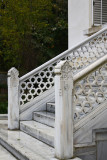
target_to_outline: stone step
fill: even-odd
[[[5,120],[5,124],[3,121],[0,121],[0,144],[16,157],[19,160],[49,160],[54,157],[54,149],[51,147],[27,134],[21,131],[9,131],[7,127],[7,123]],[[8,157],[8,160],[12,159]]]
[[[22,132],[23,131],[8,131],[7,127],[7,123],[5,120],[5,123],[2,121],[0,121],[0,123],[2,122],[2,124],[0,124],[0,140],[0,144],[4,146],[8,151],[14,155],[17,159],[22,160],[51,160],[54,155],[54,150],[53,148],[38,140],[27,134]],[[82,159],[83,160],[91,160],[89,159],[95,160],[96,146],[91,144],[90,146],[81,144],[83,145],[77,145],[73,147],[75,147],[75,151],[74,155],[76,158],[76,156]],[[40,128],[38,127],[40,132],[43,130],[41,129],[45,130],[46,134],[48,135],[52,133],[54,131],[50,132],[48,129],[46,133],[47,125],[46,128]],[[52,128],[50,129],[54,130],[53,128],[49,127],[47,128]],[[20,123],[24,123],[26,122],[22,122]],[[28,129],[31,130],[31,128]],[[29,125],[31,125],[30,123]],[[54,158],[52,159],[54,160]],[[3,126],[4,125],[6,126]]]
[[[48,126],[37,122],[35,121],[21,121],[20,124],[20,130],[37,139],[53,147],[54,145],[54,128]]]
[[[55,113],[55,102],[47,102],[46,105],[46,111],[50,112]]]
[[[80,160],[96,160],[97,157],[96,156],[97,151],[96,144],[94,143],[90,143],[92,144],[79,144],[74,146],[75,150],[74,154],[74,158],[76,156],[80,158],[82,159]]]
[[[0,145],[0,160],[18,160],[4,148]]]
[[[45,125],[35,122],[31,121],[24,121],[20,123],[21,125],[21,130],[26,133],[40,140],[41,141],[50,145],[53,146],[54,136],[54,128],[45,126]],[[76,156],[82,159],[83,160],[90,160],[90,159],[94,160],[95,157],[96,159],[96,148],[95,144],[93,145],[94,144],[87,145],[89,144],[80,144],[78,145],[74,145],[75,150],[74,154],[75,158]]]
[[[0,120],[7,120],[8,118],[8,114],[0,114]]]
[[[47,125],[51,127],[54,127],[55,121],[55,113],[54,113],[43,111],[39,112],[34,112],[33,115],[33,120],[34,120],[43,124]]]
[[[55,113],[55,102],[50,102],[46,103],[46,111],[48,112]],[[79,95],[80,101],[83,102],[83,101],[86,97],[87,96],[83,96]],[[76,109],[78,112],[81,111],[81,105],[78,104],[78,106],[76,106]],[[84,114],[82,112],[80,116],[84,116]],[[74,118],[75,120],[75,115]],[[54,125],[53,124],[53,126],[54,126]]]

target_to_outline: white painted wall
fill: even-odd
[[[73,47],[74,46],[78,43],[85,39],[86,37],[85,35],[84,37],[83,31],[87,29],[91,28],[92,24],[92,1],[94,0],[68,0],[68,30],[69,34],[68,32],[69,37],[68,35],[69,48]]]

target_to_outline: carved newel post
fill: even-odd
[[[11,68],[8,72],[8,129],[13,130],[19,129],[19,100],[18,96],[19,84],[19,73],[17,69],[13,67],[14,68]]]
[[[65,61],[61,61],[60,64],[59,62],[55,68],[55,75],[56,73],[55,80],[55,154],[56,158],[61,159],[69,159],[73,157],[73,114],[72,97],[73,82],[72,73],[72,67],[70,66],[70,62]]]

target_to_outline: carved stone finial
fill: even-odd
[[[11,77],[17,78],[19,75],[19,71],[14,67],[12,67],[8,72],[8,76]]]
[[[67,60],[61,68],[61,72],[66,72],[67,73],[71,72],[72,68],[72,67],[68,61]]]
[[[68,74],[70,71],[71,73],[72,67],[69,61],[65,60],[66,61],[60,61],[55,67],[55,74],[61,74],[62,72],[66,72]]]
[[[19,71],[14,67],[12,67],[8,72],[8,78],[10,78],[11,79],[9,84],[11,88],[11,86],[17,86],[19,83],[19,76],[18,78],[19,74]]]
[[[68,78],[73,79],[72,76],[72,67],[69,61],[61,61],[56,65],[55,70],[55,74],[58,75],[58,74],[61,75],[61,79],[63,80],[67,80],[70,79]]]

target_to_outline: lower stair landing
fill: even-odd
[[[59,160],[53,157],[55,153],[54,148],[51,147],[27,134],[21,131],[9,131],[7,128],[7,120],[0,120],[0,145],[1,145],[12,154],[15,158],[13,158],[13,159],[9,157],[9,159],[2,159],[5,160],[38,160]],[[71,160],[82,160],[79,158],[74,158]],[[29,122],[29,126],[30,124],[32,122]],[[41,130],[43,129],[38,128]],[[46,132],[45,128],[44,129]],[[49,131],[48,129],[47,132]],[[24,121],[23,123],[25,123]],[[2,160],[1,158],[0,160]]]
[[[6,149],[1,146],[0,147],[0,160],[17,160],[14,156],[9,153]]]
[[[36,138],[45,143],[53,147],[54,147],[54,133],[55,131],[53,127],[50,127],[44,124],[42,124],[38,122],[31,120],[33,121],[21,121],[20,123],[20,127],[21,131],[22,131],[30,135],[35,138]],[[79,144],[74,146],[75,149],[74,156],[77,157],[81,158],[81,160],[96,160],[96,144],[94,143],[90,143],[92,144]],[[52,159],[55,160],[57,159]]]
[[[21,131],[9,131],[7,128],[7,121],[1,120],[0,121],[0,144],[5,148],[19,160],[50,160],[53,156],[54,158],[54,148],[51,147],[40,141]]]
[[[52,140],[53,142],[54,136],[54,128],[50,127],[47,126],[34,121],[23,121],[20,123],[22,128],[25,129],[24,132],[20,131],[9,131],[7,128],[7,120],[0,120],[0,145],[1,145],[5,148],[19,160],[56,160],[54,157],[54,148],[42,142],[38,140],[39,138],[43,138],[40,140],[44,141],[42,140],[46,141],[47,140],[50,144],[50,140]],[[80,160],[79,157],[80,158],[83,160],[97,160],[95,159],[96,155],[96,148],[95,144],[92,146],[75,146],[75,151],[74,156],[79,158],[73,158],[75,159],[73,160]],[[40,136],[36,138],[35,139],[33,134],[33,136],[31,136],[27,134],[32,133],[32,129],[33,129],[33,133],[35,133],[36,137],[40,132]],[[52,141],[51,144],[52,146]],[[26,134],[25,132],[26,130]],[[49,137],[50,135],[50,139]],[[94,151],[93,149],[94,147]]]

